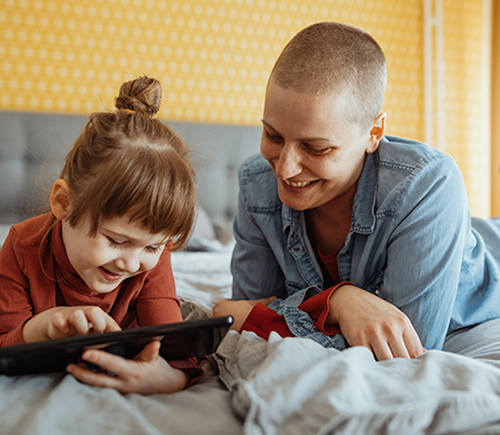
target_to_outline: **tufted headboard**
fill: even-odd
[[[66,153],[87,122],[88,117],[81,115],[53,114],[0,111],[0,224],[7,225],[13,224],[40,213],[48,202],[48,194],[54,181],[59,175]],[[259,151],[261,127],[187,122],[177,122],[164,121],[195,151],[193,159],[197,174],[200,205],[212,222],[218,225],[227,225],[233,218],[236,210],[237,196],[237,170],[246,157]]]

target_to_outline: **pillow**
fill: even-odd
[[[193,237],[201,238],[205,239],[212,240],[216,239],[216,234],[213,226],[209,216],[202,206],[199,205],[197,206],[195,227],[193,233]]]
[[[0,249],[2,246],[4,241],[7,236],[10,229],[10,225],[0,224]]]

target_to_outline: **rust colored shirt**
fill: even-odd
[[[100,294],[90,290],[71,265],[66,253],[61,234],[61,222],[56,220],[52,213],[47,213],[13,226],[0,252],[0,346],[4,346],[23,343],[22,328],[26,321],[45,310],[59,306],[97,306],[107,313],[124,329],[133,327],[178,322],[182,321],[179,301],[176,295],[169,251],[164,251],[158,263],[153,269],[123,281],[116,289],[108,293]],[[204,372],[191,358],[190,360],[169,362],[174,367],[187,371],[193,381],[200,378]]]

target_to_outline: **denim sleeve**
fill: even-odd
[[[313,319],[304,311],[298,308],[298,307],[304,300],[312,295],[321,291],[318,287],[309,287],[293,294],[285,299],[278,299],[272,302],[268,307],[283,316],[289,329],[294,336],[299,337],[306,337],[318,343],[327,348],[335,348],[338,350],[345,350],[348,346],[347,342],[342,334],[328,335],[318,330],[315,326]]]
[[[470,217],[464,181],[458,168],[451,158],[430,161],[413,177],[408,178],[400,193],[400,205],[398,214],[392,218],[393,228],[387,246],[387,265],[378,295],[398,307],[408,316],[421,340],[423,346],[428,349],[441,349],[449,327],[457,297],[462,257],[466,238],[470,230]]]
[[[232,300],[253,300],[271,296],[286,297],[285,278],[273,252],[261,230],[252,217],[244,208],[241,190],[238,207],[233,229],[236,242],[231,261],[231,272],[233,277],[232,286]]]

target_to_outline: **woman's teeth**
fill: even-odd
[[[307,185],[311,184],[311,181],[294,182],[292,181],[284,180],[286,184],[287,184],[293,187],[299,187],[299,188],[307,186]]]

